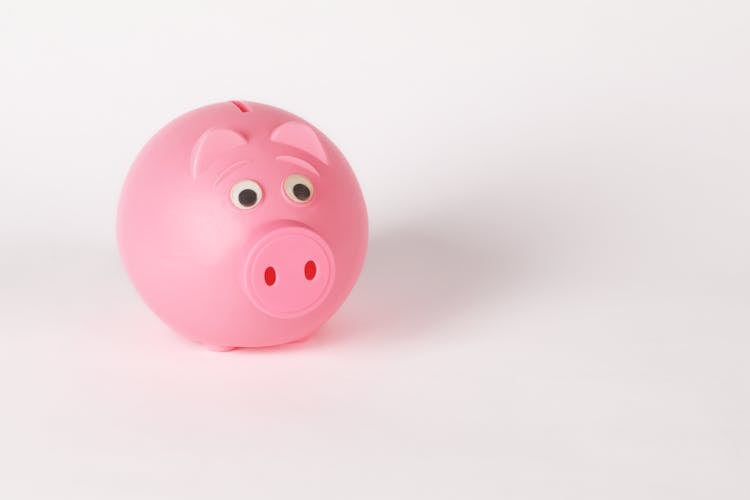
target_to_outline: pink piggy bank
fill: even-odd
[[[364,200],[355,175],[341,152],[328,138],[304,120],[283,110],[258,103],[235,101],[210,105],[190,112],[169,123],[146,144],[130,170],[121,195],[117,219],[118,247],[127,272],[143,300],[170,328],[214,350],[278,345],[303,339],[315,332],[342,304],[359,276],[367,247],[367,216]]]

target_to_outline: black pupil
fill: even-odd
[[[245,207],[250,207],[254,205],[257,201],[258,196],[254,190],[250,189],[245,189],[240,192],[238,198],[240,204]]]
[[[302,201],[307,201],[310,197],[311,193],[309,188],[303,184],[295,184],[293,187],[293,192],[296,198]]]

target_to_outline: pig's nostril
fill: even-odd
[[[276,273],[274,268],[272,267],[267,267],[265,271],[264,276],[265,281],[268,286],[272,286],[275,283],[276,279]]]
[[[307,280],[311,280],[315,277],[317,269],[316,270],[316,265],[314,261],[310,260],[305,265],[304,270],[305,276]]]

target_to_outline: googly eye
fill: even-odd
[[[294,174],[287,177],[284,182],[284,191],[291,200],[297,203],[307,203],[312,199],[314,192],[314,188],[312,182],[307,178],[301,175]]]
[[[241,209],[250,209],[257,205],[261,200],[263,195],[261,187],[255,181],[249,180],[244,180],[235,184],[230,191],[230,199],[235,206]]]

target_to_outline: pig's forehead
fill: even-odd
[[[224,103],[199,110],[182,120],[186,127],[181,134],[171,134],[173,140],[178,136],[193,138],[189,158],[191,171],[194,178],[210,173],[214,175],[232,165],[241,162],[248,163],[247,167],[271,168],[275,165],[286,171],[290,166],[317,174],[330,170],[329,165],[337,161],[337,150],[326,136],[305,120],[289,113],[269,106],[246,102],[241,106],[231,103]]]
[[[247,144],[227,151],[224,157],[219,163],[226,165],[235,162],[243,162],[250,166],[273,166],[281,168],[290,166],[304,169],[318,174],[331,169],[328,165],[323,163],[318,159],[304,151],[291,147],[270,142],[262,143],[251,138]]]

